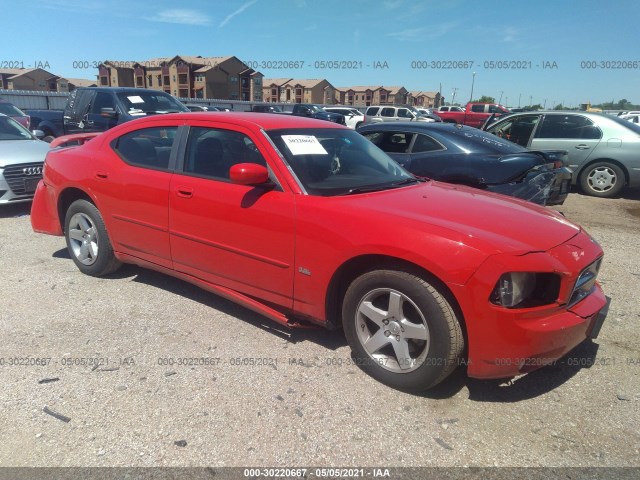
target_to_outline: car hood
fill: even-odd
[[[0,167],[4,167],[10,165],[33,162],[43,162],[49,149],[49,144],[40,140],[6,140],[0,142]]]
[[[441,235],[490,254],[512,252],[524,253],[547,250],[565,242],[580,232],[581,228],[569,221],[556,211],[535,205],[525,201],[464,186],[431,181],[419,185],[366,194],[362,194],[345,197],[357,204],[359,210],[368,210],[368,216],[382,220],[381,229],[385,225],[397,232],[401,226],[410,226],[412,230]]]

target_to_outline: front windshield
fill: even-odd
[[[323,112],[325,111],[324,108],[321,107],[317,105],[311,105],[310,107],[312,111],[316,113],[319,112]]]
[[[303,186],[309,194],[321,196],[332,196],[395,188],[401,185],[418,182],[414,177],[372,143],[354,131],[345,129],[294,129],[272,130],[267,133]]]
[[[131,115],[140,115],[166,113],[172,113],[189,111],[189,109],[183,105],[170,95],[162,93],[140,92],[129,92],[127,93],[118,93],[117,96],[125,108],[126,112]]]
[[[32,134],[26,129],[21,125],[14,120],[9,117],[4,116],[0,116],[0,141],[11,140],[33,140],[34,138]]]

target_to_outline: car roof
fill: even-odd
[[[422,131],[429,131],[440,132],[453,131],[467,129],[477,132],[479,130],[472,127],[443,122],[431,122],[400,121],[396,122],[386,122],[370,124],[360,127],[358,131],[371,130],[389,131],[398,130],[419,132]]]
[[[178,120],[187,121],[191,120],[200,122],[205,119],[209,118],[216,123],[225,123],[248,127],[257,127],[266,130],[296,128],[333,128],[348,129],[348,127],[324,120],[308,118],[287,114],[276,114],[266,115],[255,112],[182,112],[172,114],[156,115],[137,120],[134,120],[142,127],[144,123],[156,123],[169,120]]]

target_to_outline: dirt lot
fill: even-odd
[[[349,363],[349,350],[342,335],[318,330],[281,331],[269,320],[181,281],[134,267],[125,267],[108,279],[83,277],[68,257],[63,239],[31,233],[27,205],[0,208],[0,251],[2,306],[0,313],[0,397],[0,466],[605,466],[640,466],[640,247],[640,190],[633,190],[619,200],[600,200],[573,193],[559,210],[583,226],[602,244],[606,254],[600,278],[606,292],[614,300],[598,340],[581,345],[560,363],[506,383],[479,381],[467,378],[462,370],[435,390],[421,396],[400,393],[379,384]],[[18,359],[19,365],[9,365],[9,359]]]

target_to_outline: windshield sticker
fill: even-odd
[[[127,96],[127,98],[130,102],[135,104],[138,103],[144,103],[144,100],[139,96],[135,95],[133,96]]]
[[[282,135],[282,138],[290,151],[294,155],[317,154],[328,155],[328,153],[315,136],[309,135]]]

